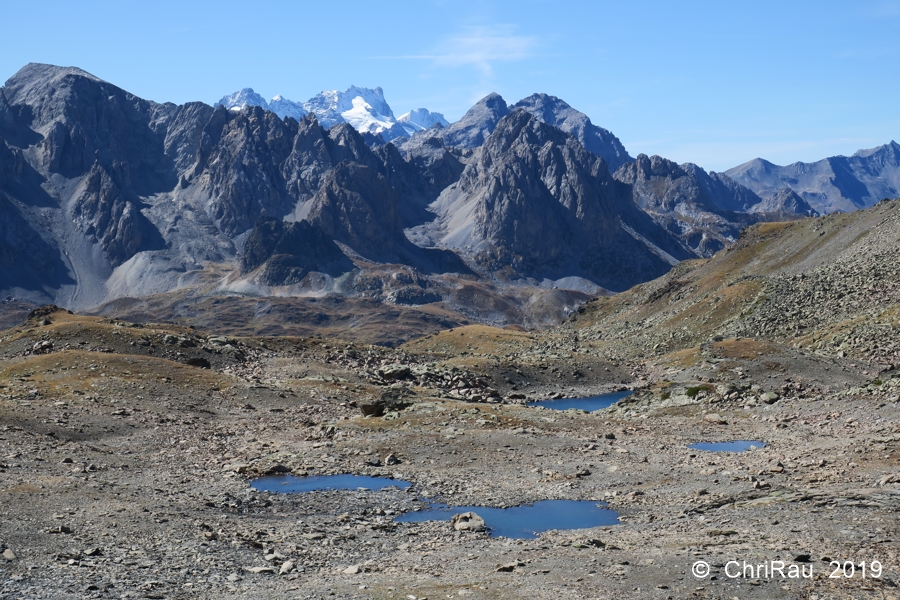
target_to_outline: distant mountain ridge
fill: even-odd
[[[798,162],[785,166],[779,166],[760,158],[755,159],[726,171],[725,174],[764,198],[770,198],[783,188],[788,187],[800,196],[814,209],[821,213],[829,213],[837,211],[848,212],[872,206],[880,200],[900,196],[900,143],[892,142],[872,149],[860,150],[849,157],[837,156],[827,158],[811,163]]]
[[[450,125],[442,115],[420,108],[407,112],[398,119],[385,99],[381,86],[373,89],[351,86],[344,91],[326,90],[302,103],[295,102],[278,95],[268,101],[248,87],[222,98],[215,104],[233,110],[240,110],[248,106],[257,106],[273,112],[282,118],[291,117],[298,120],[311,113],[315,115],[321,125],[327,129],[341,123],[348,123],[360,132],[380,136],[383,141],[389,141],[397,137],[408,136],[438,123],[444,126]]]

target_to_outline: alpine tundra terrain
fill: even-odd
[[[900,578],[900,255],[900,201],[886,201],[858,212],[751,226],[731,245],[708,258],[682,261],[662,277],[584,305],[559,327],[531,332],[480,325],[454,326],[390,348],[331,337],[222,336],[211,319],[203,329],[80,315],[48,305],[0,335],[0,595],[6,598],[630,598],[897,598]],[[527,541],[498,537],[442,522],[397,523],[395,516],[424,507],[429,498],[460,506],[501,507],[548,499],[603,501],[619,513],[619,525],[548,532]],[[252,479],[268,473],[375,475],[412,483],[386,489],[277,494],[252,490]],[[553,411],[524,406],[526,400],[582,396],[627,388],[636,392],[607,410]],[[695,441],[761,440],[767,446],[740,453],[712,453],[688,448]],[[732,560],[756,566],[780,560],[810,578],[758,571],[736,578]],[[698,560],[710,565],[707,577],[692,574]],[[535,135],[556,136],[530,124]]]

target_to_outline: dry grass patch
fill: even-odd
[[[724,358],[750,360],[755,360],[762,356],[782,354],[781,349],[776,343],[749,338],[736,338],[715,342],[712,346],[712,350],[717,358]]]
[[[9,381],[24,379],[32,386],[44,392],[49,391],[61,393],[90,389],[93,383],[118,381],[143,383],[151,381],[161,384],[198,389],[224,388],[231,385],[232,379],[213,371],[190,366],[159,358],[136,355],[122,355],[73,350],[68,350],[49,354],[29,357],[3,370],[0,374],[0,379]]]
[[[458,354],[462,352],[493,354],[501,354],[520,351],[523,347],[532,345],[534,338],[530,333],[481,325],[470,325],[442,331],[408,343],[402,347],[411,352],[421,352],[441,354]]]

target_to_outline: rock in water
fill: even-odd
[[[464,512],[466,513],[457,514],[452,517],[451,524],[456,531],[462,531],[481,532],[486,531],[486,525],[484,520],[474,512]]]

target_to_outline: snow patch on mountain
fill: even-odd
[[[289,117],[299,120],[306,116],[309,112],[301,104],[287,99],[280,95],[276,95],[269,103],[268,108],[282,118]]]

